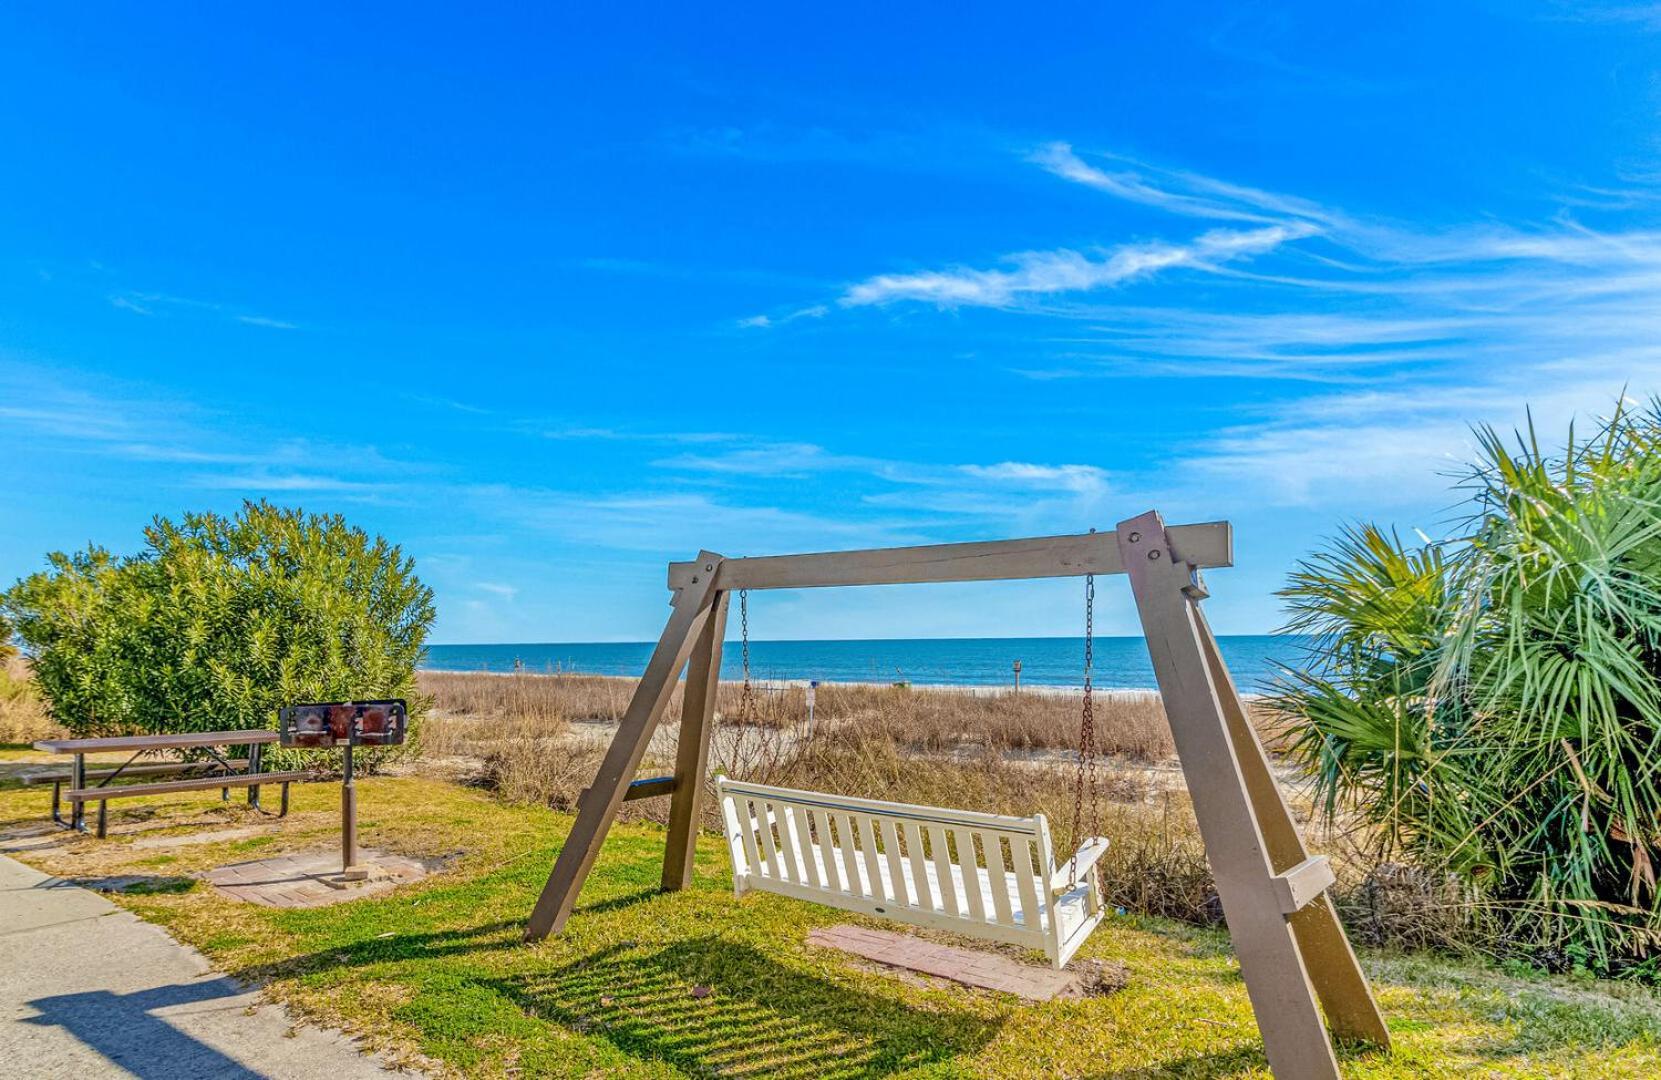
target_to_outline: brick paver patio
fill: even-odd
[[[1048,1001],[1060,996],[1080,996],[1080,982],[1074,973],[1024,964],[1004,956],[938,944],[913,935],[873,930],[841,923],[833,927],[810,930],[807,939],[809,943],[846,952],[879,963],[957,982],[968,986],[1012,993],[1031,1001]]]

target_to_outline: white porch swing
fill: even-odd
[[[1095,868],[1110,842],[1096,834],[1085,838],[1072,858],[1057,866],[1046,816],[1016,817],[783,788],[721,778],[715,783],[733,868],[735,894],[770,892],[889,920],[1027,947],[1044,953],[1056,970],[1063,968],[1106,915]],[[1080,836],[1085,788],[1089,788],[1092,834],[1099,821],[1092,691],[1094,578],[1087,574],[1082,717],[1072,836]],[[755,719],[749,660],[747,593],[740,591],[743,650],[742,720]]]

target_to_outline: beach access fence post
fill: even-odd
[[[1335,879],[1326,858],[1308,853],[1199,604],[1208,596],[1199,571],[1233,564],[1232,529],[1225,521],[1169,527],[1151,511],[1118,524],[1116,531],[999,541],[734,559],[703,551],[692,561],[669,564],[672,612],[594,780],[578,801],[578,815],[529,919],[525,937],[534,942],[562,929],[623,801],[672,796],[662,885],[668,891],[689,885],[714,716],[727,597],[733,591],[911,583],[1128,575],[1174,741],[1271,1068],[1282,1080],[1338,1080],[1337,1062],[1328,1032],[1388,1048],[1391,1038],[1327,893]],[[688,668],[675,775],[635,778],[682,668]]]
[[[1016,659],[1013,663],[1014,691],[1017,695],[1020,691],[1020,682],[1022,667],[1022,660]]]

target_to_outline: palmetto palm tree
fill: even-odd
[[[1512,443],[1487,428],[1478,430],[1481,458],[1465,482],[1472,514],[1456,540],[1410,547],[1377,527],[1356,527],[1301,564],[1282,593],[1292,609],[1291,629],[1317,635],[1310,663],[1291,674],[1281,704],[1298,722],[1297,750],[1313,769],[1325,809],[1356,808],[1379,827],[1382,844],[1428,867],[1462,874],[1507,918],[1507,936],[1561,949],[1600,968],[1654,955],[1661,927],[1656,865],[1661,861],[1661,441],[1661,415],[1654,406],[1637,414],[1623,408],[1588,441],[1553,455],[1542,450],[1532,426]]]

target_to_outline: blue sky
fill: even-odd
[[[1367,518],[1436,535],[1449,528],[1447,471],[1469,455],[1471,422],[1517,425],[1529,406],[1547,431],[1661,389],[1661,6],[1492,4],[1054,5],[1035,15],[1008,8],[847,4],[811,14],[774,5],[474,7],[288,5],[267,11],[8,5],[0,31],[0,580],[39,568],[44,551],[95,543],[130,551],[149,516],[261,498],[337,512],[403,543],[439,594],[438,641],[559,641],[651,638],[666,614],[662,564],[706,547],[734,555],[1081,531],[1158,507],[1170,521],[1233,519],[1240,566],[1213,574],[1212,619],[1223,632],[1268,631],[1282,618],[1272,594],[1293,562],[1346,521]],[[1078,633],[1075,581],[770,594],[753,602],[763,638]],[[1106,631],[1134,629],[1124,590],[1102,589]]]

